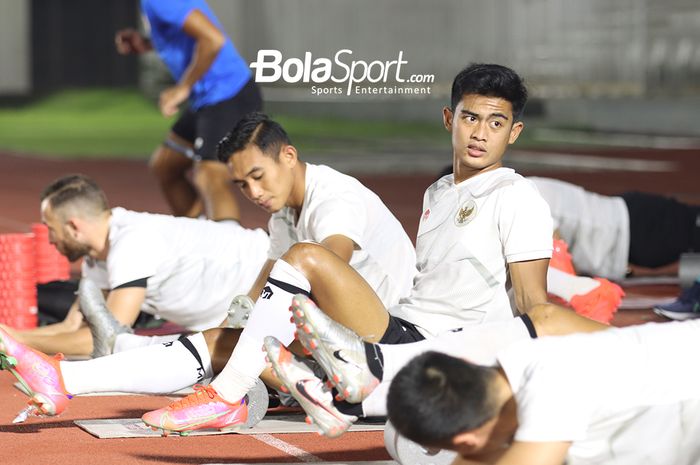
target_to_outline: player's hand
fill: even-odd
[[[161,92],[159,100],[159,107],[163,116],[168,117],[175,115],[178,111],[178,108],[180,104],[187,100],[190,94],[190,89],[187,85],[178,84],[168,88]]]
[[[123,55],[144,53],[150,50],[149,42],[136,30],[131,28],[127,28],[118,31],[115,35],[115,44],[117,52]]]

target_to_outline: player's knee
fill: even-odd
[[[315,268],[326,259],[327,254],[330,252],[318,243],[310,242],[299,242],[290,247],[283,257],[283,260],[298,269],[302,270]]]
[[[162,147],[157,148],[151,157],[148,164],[149,170],[159,181],[167,183],[167,182],[184,176],[186,170],[181,163],[173,163],[167,153],[164,153],[169,149]]]
[[[202,161],[197,164],[193,173],[193,182],[198,189],[203,190],[211,190],[224,188],[229,189],[229,175],[225,166],[219,162],[211,161]]]
[[[219,341],[219,339],[223,336],[225,328],[221,328],[217,327],[218,328],[211,328],[206,330],[202,333],[207,344],[210,354],[214,352],[216,346]]]

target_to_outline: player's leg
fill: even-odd
[[[397,372],[415,356],[427,351],[433,350],[486,363],[493,363],[496,352],[518,340],[536,336],[534,328],[528,317],[524,316],[507,321],[490,323],[464,328],[459,331],[445,333],[435,338],[408,344],[376,344],[365,342],[356,334],[328,317],[305,296],[296,296],[292,307],[293,317],[297,326],[297,337],[326,371],[329,379],[344,397],[357,405],[341,402],[331,403],[318,386],[321,382],[309,373],[302,373],[293,357],[276,348],[269,340],[265,342],[269,360],[274,370],[293,395],[299,399],[298,384],[301,379],[304,388],[318,393],[313,397],[322,401],[310,404],[300,401],[311,418],[326,435],[339,435],[349,426],[349,416],[386,416],[386,397],[389,384]]]
[[[222,221],[231,220],[238,221],[240,217],[240,213],[237,201],[232,190],[229,173],[226,166],[221,162],[214,160],[202,160],[195,162],[193,174],[193,181],[200,196],[204,208],[204,212],[207,218],[217,221]]]
[[[572,307],[577,313],[604,323],[609,323],[621,302],[624,292],[620,286],[603,278],[594,278],[583,276],[577,276],[573,265],[572,258],[568,251],[568,245],[561,239],[555,237],[552,257],[550,261],[547,276],[547,292],[553,301]]]
[[[261,349],[265,336],[273,336],[286,346],[293,342],[295,327],[290,321],[289,309],[294,295],[312,293],[317,300],[325,305],[330,316],[369,340],[378,341],[387,329],[389,316],[381,301],[363,278],[349,265],[323,246],[310,243],[298,243],[293,246],[273,267],[231,358],[220,375],[212,384],[223,397],[232,401],[237,399],[250,389],[265,366],[264,354]]]
[[[200,109],[196,111],[196,135],[194,147],[196,160],[193,176],[193,181],[202,200],[205,212],[208,218],[218,221],[229,220],[238,220],[240,216],[238,204],[232,190],[229,173],[225,165],[218,160],[216,149],[218,143],[237,123],[242,117],[251,112],[258,111],[262,108],[262,100],[256,84],[251,79],[234,97]]]
[[[174,215],[178,216],[197,217],[202,211],[202,205],[195,187],[189,179],[188,174],[193,166],[194,153],[193,148],[196,130],[194,113],[189,110],[185,110],[173,126],[165,141],[152,154],[149,164],[150,170],[157,180],[161,190]]]
[[[87,361],[66,362],[51,358],[16,341],[8,334],[0,329],[0,358],[5,369],[12,369],[14,374],[27,388],[35,404],[45,406],[44,413],[56,414],[65,408],[68,398],[73,395],[114,391],[142,393],[170,393],[195,384],[214,375],[215,363],[220,370],[230,354],[241,330],[216,328],[209,334],[198,333],[167,343],[124,352]]]
[[[211,385],[219,397],[234,406],[255,384],[257,379],[266,367],[262,346],[266,336],[273,336],[286,346],[294,340],[295,325],[290,321],[289,308],[294,295],[312,293],[329,308],[329,315],[354,329],[369,340],[378,341],[388,328],[389,316],[381,301],[372,289],[356,271],[336,255],[318,244],[297,243],[272,268],[267,281],[229,360],[224,368]],[[192,429],[196,429],[197,420],[192,418]],[[166,409],[158,409],[164,414]],[[193,408],[192,416],[197,414]],[[151,418],[154,423],[159,421]]]

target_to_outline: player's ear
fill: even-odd
[[[64,224],[64,228],[68,235],[73,239],[77,239],[81,232],[81,227],[79,218],[71,217],[66,220]]]
[[[279,162],[283,163],[289,167],[294,167],[298,160],[298,154],[295,147],[291,145],[286,145],[281,148],[279,155]]]
[[[513,144],[515,142],[522,131],[524,127],[524,123],[521,121],[516,121],[512,126],[509,136],[509,144]]]
[[[460,451],[469,452],[478,450],[482,445],[482,441],[479,437],[478,433],[474,430],[470,431],[467,431],[456,434],[452,439],[453,450]]]
[[[452,125],[454,114],[452,110],[448,107],[446,105],[443,109],[443,123],[446,129],[451,132],[452,128]]]

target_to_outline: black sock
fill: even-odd
[[[380,381],[383,379],[383,355],[380,348],[378,344],[364,342],[367,362],[371,373]]]

